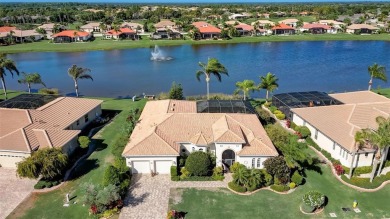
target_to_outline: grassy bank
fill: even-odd
[[[275,36],[251,37],[240,37],[229,40],[204,40],[198,41],[188,40],[156,40],[144,39],[137,41],[132,41],[124,40],[120,41],[106,40],[102,40],[99,38],[92,42],[78,43],[53,44],[46,40],[39,42],[24,44],[20,44],[9,46],[4,46],[0,47],[0,53],[11,53],[34,52],[71,52],[95,50],[112,50],[119,49],[140,48],[151,47],[155,45],[164,46],[170,46],[190,44],[191,45],[216,44],[224,44],[247,43],[270,42],[297,41],[329,41],[342,40],[363,40],[390,41],[390,34],[366,35],[338,34],[333,34],[313,35],[309,34],[307,35]]]
[[[57,190],[44,194],[34,194],[20,204],[7,218],[55,218],[59,219],[64,218],[93,218],[88,215],[88,206],[82,206],[83,191],[79,187],[86,182],[102,183],[102,177],[107,166],[113,162],[114,157],[111,152],[111,150],[116,139],[120,137],[122,128],[128,114],[131,109],[139,108],[143,108],[147,100],[142,100],[134,102],[128,99],[115,99],[103,98],[102,108],[109,110],[119,110],[121,111],[110,124],[105,127],[99,136],[94,139],[93,140],[97,147],[95,151],[75,171],[74,174],[75,179],[69,181]],[[76,204],[72,204],[68,207],[63,207],[65,200],[65,196],[67,193],[71,193],[71,203],[76,202]]]

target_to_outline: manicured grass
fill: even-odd
[[[144,38],[144,39],[137,41],[121,40],[123,41],[107,40],[102,40],[99,38],[92,42],[71,43],[57,44],[50,43],[46,40],[38,42],[23,44],[18,44],[10,46],[4,46],[0,48],[0,53],[10,53],[33,52],[73,52],[78,51],[101,50],[107,50],[124,49],[146,47],[151,47],[155,45],[164,46],[170,46],[188,44],[194,45],[209,44],[218,44],[241,43],[271,42],[294,41],[316,41],[339,40],[373,40],[390,41],[390,37],[389,34],[366,35],[340,34],[318,34],[316,35],[307,34],[303,35],[279,36],[248,37],[239,37],[228,40],[202,40],[198,41],[188,40],[152,40]]]
[[[293,193],[286,195],[281,195],[267,190],[261,191],[249,196],[242,196],[234,194],[226,189],[221,189],[217,191],[190,189],[175,189],[171,190],[170,209],[187,212],[186,219],[197,218],[299,218],[330,218],[329,213],[333,212],[337,214],[338,218],[386,218],[390,217],[390,211],[388,211],[388,204],[390,193],[390,185],[377,192],[369,193],[362,193],[352,189],[342,184],[332,175],[328,166],[321,166],[322,174],[314,171],[306,171],[307,176],[305,184],[297,188]],[[310,190],[318,190],[327,196],[327,204],[323,213],[315,216],[308,216],[301,213],[299,207],[302,202],[301,197]],[[362,212],[358,214],[353,211],[347,212],[343,212],[341,208],[344,207],[352,208],[352,204],[355,199],[358,201],[358,207]],[[175,200],[182,200],[177,204],[173,204]]]
[[[26,92],[21,91],[7,90],[7,98],[9,99],[17,96],[24,93],[28,93]],[[3,89],[1,89],[0,92],[0,100],[4,100],[5,98]]]
[[[376,89],[375,92],[376,92],[389,98],[390,98],[390,88],[383,88],[381,89]]]
[[[74,173],[74,175],[79,177],[69,182],[57,190],[44,194],[34,194],[29,198],[20,204],[7,218],[54,218],[59,219],[64,218],[90,218],[87,206],[82,206],[82,199],[84,195],[80,186],[88,182],[93,182],[94,184],[98,184],[102,182],[102,178],[105,168],[115,159],[111,153],[112,144],[122,133],[122,128],[129,111],[136,108],[143,108],[146,102],[145,99],[135,102],[133,102],[129,99],[113,99],[103,98],[104,100],[102,107],[103,109],[114,110],[121,110],[122,112],[115,117],[114,121],[105,127],[98,139],[93,140],[97,145],[97,149],[90,156]],[[71,193],[72,202],[76,201],[76,204],[72,204],[68,207],[63,207],[66,193]]]

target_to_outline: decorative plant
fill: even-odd
[[[338,176],[339,175],[343,175],[344,174],[344,170],[342,166],[339,164],[335,164],[337,165],[334,165],[335,170]]]
[[[320,208],[324,205],[325,201],[325,195],[317,191],[310,191],[307,193],[302,197],[303,203],[305,205],[308,207],[310,207],[314,210]]]

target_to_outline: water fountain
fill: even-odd
[[[156,45],[155,46],[151,53],[151,60],[154,61],[165,61],[172,60],[173,58],[169,56],[165,56],[167,55]]]

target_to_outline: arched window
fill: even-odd
[[[261,158],[257,158],[257,168],[260,168],[261,164]]]
[[[199,151],[203,151],[203,148],[200,148]]]
[[[256,167],[255,166],[255,158],[252,158],[252,168]]]

